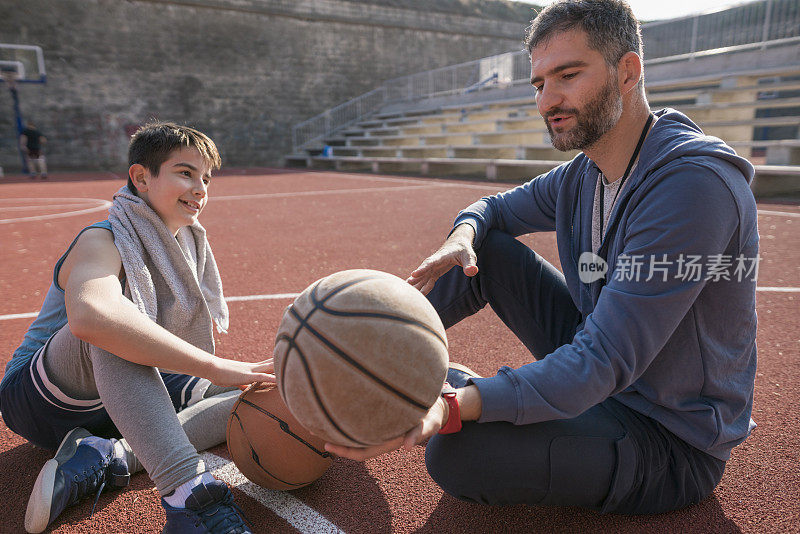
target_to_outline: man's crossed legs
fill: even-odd
[[[433,436],[426,447],[426,462],[430,475],[448,493],[460,499],[487,504],[513,504],[579,506],[603,512],[634,514],[658,513],[681,508],[698,502],[710,493],[721,478],[726,463],[688,445],[655,421],[627,407],[611,397],[572,419],[548,421],[527,425],[516,425],[506,422],[466,423],[459,433]],[[488,304],[538,360],[543,358],[560,346],[570,343],[583,319],[570,296],[563,275],[543,258],[509,235],[498,231],[490,231],[477,252],[479,272],[475,277],[467,278],[460,267],[455,267],[439,279],[428,297],[439,313],[446,328],[475,313]],[[468,384],[465,375],[451,372],[447,378],[458,388]]]

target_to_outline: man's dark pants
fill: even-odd
[[[513,504],[579,506],[605,512],[632,514],[658,513],[681,508],[699,501],[712,492],[722,476],[725,462],[697,450],[672,434],[659,423],[628,408],[612,397],[572,419],[548,421],[526,425],[515,425],[506,422],[466,423],[459,433],[433,436],[426,447],[426,463],[430,475],[446,492],[460,499],[487,504]],[[580,314],[570,297],[563,275],[541,257],[511,236],[497,231],[490,231],[477,252],[479,272],[474,278],[467,278],[460,267],[456,267],[441,277],[428,297],[439,313],[446,328],[489,305],[538,360],[564,344],[570,343],[581,321]],[[454,387],[463,387],[467,379],[463,379]]]

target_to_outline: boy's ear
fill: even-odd
[[[139,164],[130,165],[129,172],[129,176],[133,184],[139,192],[146,192],[148,189],[149,173],[143,165]]]

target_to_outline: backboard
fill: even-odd
[[[12,71],[16,72],[15,83],[46,83],[46,76],[43,53],[41,47],[32,45],[24,45],[0,43],[0,70],[5,71]],[[4,80],[0,79],[0,83]]]

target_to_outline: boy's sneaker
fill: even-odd
[[[120,455],[115,452],[115,444],[118,440],[95,437],[83,428],[74,428],[62,441],[53,459],[47,461],[39,474],[28,502],[25,518],[25,530],[30,533],[40,533],[67,507],[77,503],[86,497],[96,494],[95,505],[103,489],[126,487],[130,477],[124,455]]]
[[[462,388],[467,385],[467,381],[471,378],[482,378],[481,376],[469,368],[461,364],[450,362],[448,366],[448,369],[446,382],[454,388]]]
[[[166,524],[161,534],[253,534],[243,519],[243,513],[233,501],[233,496],[225,483],[215,479],[215,482],[197,484],[192,490],[192,494],[186,499],[185,508],[176,508],[171,506],[162,498],[161,503],[166,513]]]

